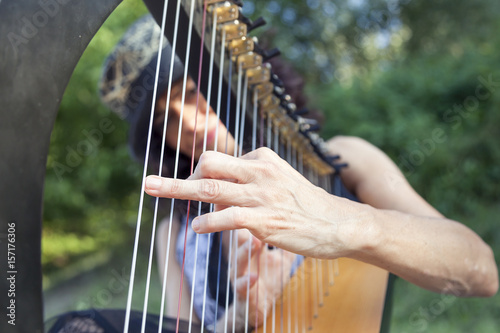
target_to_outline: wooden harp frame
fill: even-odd
[[[0,151],[2,158],[0,165],[0,252],[1,272],[16,272],[15,307],[16,321],[15,332],[43,332],[43,312],[41,258],[41,239],[43,188],[50,137],[62,96],[77,63],[90,41],[112,11],[117,7],[121,0],[48,0],[44,1],[26,0],[1,0],[0,5],[0,44],[2,48],[0,56]],[[3,278],[0,284],[1,308],[0,332],[9,332],[13,328],[5,318],[5,311],[9,306],[8,294],[10,287],[9,281]],[[7,248],[9,229],[14,224],[16,247],[15,265],[8,267]],[[159,22],[164,0],[144,0],[147,6]],[[192,52],[199,55],[200,37],[195,33]],[[189,68],[193,71],[197,70],[198,57],[191,57]],[[203,66],[207,68],[210,57],[205,49]],[[166,27],[166,36],[172,38],[172,23]],[[185,45],[179,43],[177,54],[185,54]],[[206,92],[206,75],[202,80],[201,90]],[[188,17],[181,14],[181,25],[187,24]]]

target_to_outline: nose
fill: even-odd
[[[188,130],[192,132],[196,130],[197,132],[202,128],[204,127],[205,123],[205,117],[204,112],[196,112],[196,108],[195,105],[190,105],[186,104],[184,107],[183,122],[183,126],[184,130]]]

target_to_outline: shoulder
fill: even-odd
[[[361,138],[352,136],[336,136],[327,141],[327,146],[328,150],[331,154],[340,155],[341,162],[349,164],[349,169],[359,172],[362,172],[370,170],[371,173],[375,172],[379,169],[393,169],[395,166],[391,159],[381,150],[377,147],[369,142]]]
[[[393,161],[380,149],[362,138],[350,136],[337,136],[327,141],[328,149],[331,154],[340,155],[342,163],[347,163],[348,167],[342,170],[341,177],[348,189],[359,196],[362,189],[376,190],[387,185],[387,178],[397,178],[404,186],[409,186],[403,175]]]
[[[351,155],[355,153],[374,153],[381,154],[385,155],[381,150],[374,145],[362,138],[353,136],[335,136],[327,141],[327,145],[330,152],[340,154],[341,156],[346,154]]]

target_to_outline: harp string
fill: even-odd
[[[182,96],[181,108],[178,133],[174,177],[175,178],[178,168],[178,159],[180,151],[180,145],[182,133],[183,116],[187,82],[188,78],[188,70],[190,54],[193,20],[194,4],[194,0],[191,0],[191,7],[190,11],[186,53],[185,60],[185,68],[183,81]],[[182,260],[180,284],[179,289],[178,307],[177,311],[176,332],[179,332],[180,315],[182,300],[182,291],[183,287],[185,263],[187,239],[189,221],[191,202],[189,199],[187,207],[186,224],[184,239],[184,248]],[[194,128],[193,135],[193,143],[191,165],[191,174],[193,171],[194,159],[195,151],[196,133],[199,97],[199,89],[196,101],[196,107]],[[195,254],[197,251],[199,238],[197,236],[195,247]],[[178,10],[177,15],[179,14],[180,8],[180,0],[178,3]],[[205,19],[205,13],[204,11],[203,22]],[[199,71],[201,72],[201,60]],[[166,145],[164,140],[162,146]]]
[[[158,58],[156,66],[155,79],[153,93],[153,102],[151,107],[147,142],[146,145],[146,152],[143,170],[143,173],[137,219],[133,253],[132,257],[131,272],[129,282],[129,286],[123,332],[127,333],[129,328],[130,317],[132,297],[134,285],[138,248],[138,244],[140,233],[144,200],[145,178],[146,178],[152,132],[152,127],[154,119],[154,112],[156,105],[156,97],[159,79],[159,73],[162,50],[163,50],[163,39],[161,34],[158,51]],[[166,1],[164,5],[162,16],[162,22],[161,26],[163,32],[166,24],[167,6],[168,1]],[[141,326],[141,331],[144,331],[143,325],[144,327],[145,318],[143,314]],[[148,267],[148,284],[150,276]],[[158,200],[157,198],[155,205],[157,207]],[[171,64],[171,71],[173,67],[173,63]],[[155,225],[156,218],[153,223]],[[146,300],[144,304],[148,304]],[[147,286],[146,289],[150,289]],[[163,154],[163,149],[161,153]]]
[[[229,248],[230,250],[228,256],[227,278],[226,285],[226,297],[225,304],[224,325],[224,332],[227,333],[228,326],[229,310],[229,299],[230,294],[229,292],[230,288],[230,284],[231,270],[232,264],[233,242],[233,235],[230,235],[229,240]],[[234,327],[234,322],[233,325]]]
[[[242,70],[241,63],[237,63],[237,78],[236,99],[235,122],[235,139],[237,143],[233,155],[235,157],[241,156],[241,151],[243,145],[242,138],[243,129],[240,125],[242,90],[241,84],[242,78]],[[236,328],[236,317],[237,309],[239,305],[238,300],[237,287],[236,283],[238,276],[237,277],[238,267],[238,261],[237,250],[239,246],[238,231],[230,230],[230,239],[234,239],[234,247],[230,247],[230,251],[234,251],[233,287],[233,311],[232,332],[235,332]],[[230,68],[230,72],[232,67],[232,50],[229,50]],[[230,264],[228,264],[228,282],[230,281],[231,269]],[[242,122],[245,118],[243,114]]]
[[[231,94],[232,74],[233,62],[232,51],[229,47],[228,52],[228,81],[227,100],[226,123],[229,128],[229,123],[230,117],[229,118],[230,111],[229,113]],[[236,316],[238,304],[237,299],[236,285],[237,284],[233,283],[233,305],[232,332],[234,333],[236,328]],[[235,249],[238,245],[238,230],[230,230],[229,232],[230,234],[228,238],[233,239]],[[234,281],[236,281],[237,275],[237,269],[238,265],[236,253],[235,252],[234,259]],[[238,150],[237,146],[235,146],[233,153],[235,157]],[[238,128],[238,124],[235,120],[235,133]],[[235,134],[235,139],[238,144],[238,136]],[[236,112],[236,117],[239,117],[239,112]],[[221,29],[223,30],[225,36],[225,29]],[[227,133],[226,140],[227,140],[228,135]],[[223,56],[221,54],[221,59]],[[230,264],[227,265],[230,266]],[[230,269],[230,267],[227,268]]]
[[[253,130],[252,139],[252,150],[256,150],[257,131],[258,101],[258,91],[254,89],[253,98],[253,123],[252,132]],[[254,327],[258,327],[259,317],[259,310],[258,312],[259,304],[259,279],[257,279],[256,290],[256,298],[255,319],[255,323]],[[261,276],[260,275],[260,256],[264,247],[260,247],[256,256],[257,260],[257,277]],[[248,85],[248,79],[246,76],[245,87],[246,89]],[[263,308],[267,311],[266,307]],[[262,134],[262,129],[261,132]]]
[[[212,21],[213,21],[212,34],[210,53],[208,87],[207,100],[205,114],[205,125],[203,145],[203,152],[205,152],[207,148],[208,121],[210,112],[210,107],[212,84],[213,69],[215,42],[215,35],[217,23],[217,16],[214,11]],[[197,248],[198,244],[199,234],[196,234],[196,246],[193,272],[193,285],[191,291],[191,300],[189,320],[189,329],[188,333],[191,333],[193,318],[194,303],[196,284],[196,278],[197,260],[198,252]],[[204,279],[205,283],[203,295],[203,312],[206,301],[206,283],[208,279],[208,266],[209,260],[210,238],[210,233],[207,236],[206,264],[205,271],[205,275]],[[215,134],[214,151],[217,151],[217,141],[219,126],[217,126],[215,130]],[[199,201],[198,216],[200,216],[202,203]],[[198,101],[200,90],[199,92],[200,83],[198,83],[197,99]],[[213,205],[210,205],[210,210],[213,211]],[[206,12],[206,1],[204,7],[205,14]],[[219,115],[217,115],[217,124],[219,121]],[[199,72],[201,73],[201,67]]]
[[[235,333],[236,329],[236,316],[238,304],[237,299],[236,287],[236,283],[234,283],[233,286],[233,311],[232,313],[233,319],[232,333]],[[235,252],[234,261],[233,278],[234,280],[232,281],[236,281],[237,275],[237,269],[238,265],[236,253]],[[238,230],[234,230],[234,248],[236,249],[238,245]]]
[[[222,86],[224,62],[225,58],[224,59],[225,46],[226,34],[224,29],[222,32],[222,38],[220,47],[221,51],[220,58],[220,62],[221,69],[219,73],[219,80],[217,98],[217,104],[216,113],[217,121],[220,121],[220,116],[222,96]],[[210,235],[214,238],[215,234],[210,234],[209,235],[206,252],[206,262],[204,283],[203,300],[202,309],[201,332],[203,333],[204,329],[205,315],[206,311],[207,293],[208,276],[208,272],[210,248]],[[212,66],[213,66],[215,39],[216,26],[217,22],[217,16],[214,10],[214,24],[212,34],[212,48],[210,66],[210,71],[214,70]],[[218,147],[218,138],[219,126],[217,126],[215,138],[214,143],[214,151],[217,151]],[[210,203],[210,212],[214,212],[214,205]],[[209,103],[207,101],[207,111],[209,107]],[[211,87],[211,83],[209,86]]]
[[[172,225],[174,205],[175,200],[171,200],[171,206],[170,217],[163,278],[163,287],[161,301],[161,308],[158,329],[160,333],[163,325],[163,316],[165,305],[166,284],[167,279],[169,255],[172,232]],[[188,42],[188,48],[186,54],[185,69],[182,94],[181,113],[179,121],[179,130],[177,142],[176,157],[174,172],[174,178],[177,178],[180,144],[180,138],[181,134],[185,96],[185,91],[187,80],[187,67],[189,63],[190,48],[190,42]],[[149,289],[152,257],[152,250],[154,247],[155,233],[158,209],[158,199],[156,199],[154,213],[154,217],[153,228],[148,267],[148,277],[146,285],[146,294],[143,311],[143,317],[141,327],[141,332],[144,332],[145,324],[145,318],[147,311],[147,301],[149,293]],[[163,132],[162,142],[165,143],[166,128],[168,121],[168,115],[172,82],[173,63],[176,57],[171,57],[170,71],[169,75]],[[172,45],[172,54],[175,54],[177,38],[177,31],[180,8],[180,1],[177,4],[174,38]],[[146,151],[146,160],[144,170],[146,174],[147,164],[147,158],[149,155],[149,143],[151,139],[152,120],[149,127],[148,144]],[[162,23],[162,27],[161,31],[164,31],[166,16],[168,2],[165,2]],[[157,77],[159,70],[159,62],[161,58],[163,35],[160,38],[160,45],[157,68]],[[130,304],[127,307],[127,317],[125,321],[125,325],[124,332],[128,332]],[[164,144],[162,144],[160,158],[160,171],[159,175],[161,176],[164,151]],[[154,116],[154,106],[156,102],[156,85],[152,102],[153,106],[151,112],[151,120]],[[179,294],[179,302],[178,315],[180,310],[180,301],[182,294],[182,276]],[[188,41],[191,37],[191,29],[189,29]],[[176,327],[178,332],[179,320],[179,314]],[[133,279],[131,279],[131,287],[133,290]],[[133,271],[135,271],[135,263],[133,263]],[[129,299],[131,299],[131,293],[129,290]],[[192,21],[192,10],[191,12],[191,23]],[[181,276],[184,274],[182,268]],[[144,173],[143,179],[146,177]],[[184,269],[184,259],[183,261],[183,267]]]
[[[307,332],[306,331],[306,321],[309,317],[310,321],[309,328],[312,328],[312,321],[311,316],[307,316],[306,305],[305,303],[306,299],[306,287],[305,283],[306,273],[306,261],[304,261],[304,263],[301,268],[301,282],[300,280],[301,286],[302,308],[302,329],[303,333]],[[298,168],[299,173],[304,174],[303,154],[302,150],[299,150],[297,155]]]
[[[186,94],[186,90],[188,78],[188,73],[189,61],[191,53],[190,51],[191,43],[193,20],[194,4],[194,0],[191,0],[191,8],[189,18],[189,22],[186,53],[185,58],[184,74],[183,81],[179,127],[177,139],[176,157],[174,169],[174,178],[177,178],[178,166],[179,162],[180,146],[182,135],[183,118]],[[191,202],[189,199],[187,207],[186,220],[186,225],[184,239],[184,247],[182,261],[178,303],[176,326],[176,332],[179,332],[180,314],[182,299],[182,289],[183,285],[186,251],[187,239]],[[191,164],[191,174],[193,170],[196,135],[197,120],[198,112],[198,104],[199,100],[197,95],[194,129],[193,134],[193,144]],[[178,19],[180,11],[180,0],[177,4],[176,22],[178,22]],[[175,32],[174,39],[178,38],[177,37]],[[199,71],[201,72],[201,60]],[[205,19],[205,15],[203,15],[203,20]],[[166,143],[164,140],[162,146]],[[176,28],[177,28],[178,23],[176,23]],[[162,328],[159,325],[159,330]],[[170,224],[173,223],[171,219]]]
[[[219,243],[218,261],[217,278],[216,296],[215,317],[215,324],[217,321],[218,307],[219,301],[218,303],[219,298],[220,278],[221,268],[222,250],[222,246],[223,232],[220,232]]]
[[[219,303],[220,289],[221,282],[222,258],[222,249],[224,234],[223,230],[219,234],[219,244],[217,270],[216,296],[215,305],[214,324],[214,328],[216,327],[217,323]],[[230,135],[229,130],[226,126],[226,135],[225,146],[224,150],[227,155],[228,152],[228,142]],[[226,112],[226,120],[229,124],[229,108]],[[232,232],[231,230],[230,235],[231,239]],[[207,278],[208,280],[208,275]]]
[[[165,308],[165,298],[166,294],[168,270],[170,253],[170,247],[172,235],[172,227],[175,199],[172,199],[170,209],[167,242],[164,266],[162,286],[161,301],[159,317],[158,333],[161,333],[163,323]],[[165,109],[165,116],[163,128],[162,147],[162,151],[164,148],[164,144],[166,141],[166,136],[168,120],[168,114],[170,107],[170,102],[172,86],[172,81],[175,56],[171,56],[170,66]],[[180,2],[178,2],[176,8],[174,37],[172,43],[172,47],[171,54],[175,55],[175,53],[177,42],[177,36],[180,8]],[[173,179],[177,179],[177,167],[179,158],[180,140],[180,136],[182,125],[182,115],[179,121],[179,136],[177,141],[176,156]],[[166,20],[166,8],[162,20],[162,31],[164,31],[164,23]],[[185,97],[185,93],[184,95],[186,80],[184,78],[183,89],[183,101]],[[164,6],[168,7],[168,0],[166,0]],[[145,156],[149,155],[148,149]],[[163,155],[160,162],[161,164],[163,161]],[[150,125],[150,130],[151,132],[152,123]],[[160,167],[160,177],[162,170]],[[184,72],[184,77],[187,76]]]
[[[291,333],[291,329],[292,325],[291,326],[292,310],[291,312],[292,306],[291,307],[292,300],[292,296],[291,298],[292,292],[291,287],[291,283],[287,283],[288,289],[287,307],[288,309],[288,333]],[[292,143],[290,138],[289,136],[286,140],[287,148],[287,162],[291,165],[293,165],[292,158]]]
[[[323,285],[322,264],[322,260],[320,259],[315,259],[317,264],[316,273],[318,279],[317,284],[318,288],[317,293],[318,291],[318,307],[322,307],[324,303],[323,294]],[[312,169],[313,183],[317,186],[321,187],[321,185],[319,179],[318,171],[316,169]]]
[[[192,174],[194,169],[194,163],[196,143],[196,139],[199,103],[201,77],[203,53],[204,36],[206,17],[206,3],[205,1],[202,19],[202,33],[200,49],[198,74],[197,87],[195,115],[192,150],[191,159],[190,174]],[[179,330],[180,314],[182,298],[182,293],[184,278],[184,273],[187,241],[190,213],[191,200],[189,199],[186,216],[186,224],[184,240],[183,258],[182,263],[177,316],[176,331],[177,333]],[[198,251],[199,235],[197,234],[195,238],[194,262],[193,275],[193,282],[189,313],[189,332],[191,332],[193,316],[194,296],[194,291],[196,287],[197,259]],[[193,24],[193,15],[195,4],[195,0],[191,1],[189,29],[187,43],[185,67],[186,73],[188,69],[191,40],[191,36]],[[206,148],[207,126],[209,109],[207,106],[206,115],[206,120],[203,143],[203,152]],[[201,201],[198,207],[198,216],[201,216]],[[179,127],[179,140],[180,140],[182,129],[181,124]],[[184,78],[184,84],[187,80],[186,74]],[[184,98],[182,101],[182,108],[184,105]],[[183,87],[183,92],[185,95],[185,87]]]
[[[220,47],[221,51],[220,56],[220,65],[221,69],[219,73],[219,80],[217,98],[217,106],[216,111],[217,121],[221,120],[220,119],[220,115],[222,98],[222,88],[223,74],[224,62],[225,58],[224,55],[225,49],[226,33],[224,29],[222,32],[222,38]],[[201,332],[203,333],[204,329],[205,316],[207,296],[208,272],[209,257],[210,249],[210,233],[209,235],[206,252],[206,259],[205,276],[204,283],[203,300],[202,309]],[[212,41],[212,45],[215,45],[216,18],[216,14],[214,10],[214,17],[215,17],[213,30]],[[216,129],[216,133],[214,143],[214,151],[217,151],[218,147],[218,137],[219,125]],[[214,212],[214,205],[210,203],[210,212]],[[213,63],[213,57],[211,57],[211,67]],[[207,108],[209,108],[209,104],[207,102]],[[212,239],[213,239],[215,234],[212,234]]]
[[[245,333],[249,332],[248,331],[249,323],[249,310],[250,288],[250,278],[251,268],[252,246],[253,237],[250,233],[248,241],[248,255],[247,272],[248,276],[246,288],[246,293],[245,324]],[[243,143],[244,135],[245,124],[246,104],[248,88],[248,79],[246,75],[245,77],[244,87],[243,94],[243,114],[241,117],[241,132],[240,137],[239,156],[242,156]],[[252,144],[252,150],[256,150],[255,149]],[[254,138],[252,135],[252,143]],[[241,64],[240,66],[240,73],[241,71]]]
[[[270,149],[273,147],[271,145],[272,141],[272,121],[270,115],[267,115],[266,120],[266,147]],[[271,307],[271,322],[272,332],[274,332],[275,322],[275,315],[276,313],[275,300],[273,296]],[[269,278],[268,273],[268,259],[266,255],[265,260],[265,276],[266,282]],[[267,314],[264,318],[264,333],[268,332],[267,331]],[[267,309],[267,299],[268,301],[267,292],[267,287],[265,293],[266,297],[265,298],[265,305]],[[273,281],[273,285],[276,285],[276,275],[272,276]],[[265,243],[264,246],[268,246]]]
[[[295,332],[298,333],[299,325],[299,313],[298,309],[299,297],[299,289],[297,286],[294,290],[295,304],[295,309],[294,307],[295,313],[295,317],[294,315],[295,321]],[[292,154],[292,165],[294,169],[298,170],[298,164],[297,157],[298,159],[296,145],[293,145]],[[297,276],[299,276],[298,272],[297,271]]]
[[[242,115],[239,115],[239,112],[236,113],[241,117],[241,123],[240,127],[241,127],[240,131],[239,148],[238,156],[242,156],[243,154],[243,149],[244,135],[246,115],[247,104],[248,84],[248,78],[249,77],[245,76],[243,95]],[[252,145],[252,150],[256,150],[255,149]],[[253,136],[252,139],[253,141]]]
[[[283,301],[284,297],[283,293],[284,289],[284,284],[283,286],[284,278],[284,270],[283,265],[281,265],[280,274],[280,291],[281,289],[280,296],[280,300],[282,305],[285,303]],[[284,309],[281,305],[280,310],[280,332],[283,332],[283,325]],[[284,251],[283,249],[279,249],[281,258],[281,262],[283,262],[284,258]]]
[[[274,143],[274,150],[283,157],[296,169],[303,169],[303,161],[302,150],[297,150],[292,143],[291,138],[281,133],[279,122],[273,122],[270,115],[262,114],[260,120],[259,145],[264,146],[264,134],[266,129],[266,143],[269,148]],[[233,152],[235,156],[242,156],[247,103],[248,77],[242,69],[240,62],[238,64],[237,108],[235,126],[235,138],[237,143]],[[192,0],[186,55],[184,79],[182,90],[182,100],[175,160],[174,179],[177,179],[184,107],[187,76],[190,52],[193,11],[195,6]],[[169,254],[172,231],[173,211],[175,200],[172,200],[163,278],[162,302],[160,314],[159,333],[161,329],[165,307],[165,291],[167,278]],[[205,128],[203,144],[203,152],[206,151],[209,108],[211,95],[212,67],[214,55],[215,36],[217,29],[217,16],[214,10],[211,53]],[[143,307],[143,319],[140,332],[144,332],[145,319],[149,294],[153,243],[154,245],[158,206],[158,199],[156,199],[155,206],[152,237],[148,265],[148,275],[146,285],[146,294]],[[222,41],[220,58],[219,91],[217,98],[217,120],[220,116],[221,95],[224,68],[225,50],[226,43],[225,29],[221,29],[222,33]],[[189,211],[191,202],[189,201],[188,206],[181,274],[176,330],[178,331],[179,325],[186,252],[187,229],[189,224]],[[294,305],[295,319],[295,331],[298,332],[299,320],[298,311],[299,295],[296,289],[294,295],[287,298],[288,323],[288,331],[291,332],[292,303]],[[196,104],[196,111],[198,110],[201,81],[201,71],[205,30],[205,21],[207,9],[207,1],[204,1],[201,41]],[[234,282],[236,282],[237,262],[237,256],[232,254],[233,249],[238,247],[237,232],[231,232],[229,239],[228,272],[230,272],[233,259],[234,257]],[[256,149],[257,144],[258,104],[258,93],[254,89],[253,102],[252,131],[252,150]],[[197,269],[198,243],[199,237],[197,234],[195,244],[195,255],[189,319],[189,330],[191,331],[193,317],[194,297]],[[137,251],[138,236],[142,211],[144,192],[142,191],[134,251],[130,288],[133,288]],[[321,272],[312,272],[316,275],[313,279],[314,289],[313,294],[314,298],[318,298],[321,305],[323,294],[323,280]],[[163,135],[165,136],[167,123],[172,82],[171,81],[174,57],[172,57],[166,103]],[[228,109],[230,104],[233,61],[232,51],[229,47],[229,54],[227,103]],[[247,333],[249,326],[249,312],[250,278],[247,283],[245,318],[245,330]],[[281,312],[280,325],[283,330],[283,295],[285,276],[284,268],[281,266]],[[193,172],[194,166],[197,120],[198,112],[196,112],[195,116],[191,165],[191,175]],[[229,312],[228,306],[230,274],[228,274],[226,293],[225,322],[224,331],[227,332]],[[175,29],[171,52],[175,55],[175,47],[177,40],[177,31],[180,7],[180,0],[177,5]],[[203,295],[202,326],[202,332],[204,328],[204,320],[206,308],[207,286],[208,277],[206,276]],[[252,242],[252,235],[248,240],[248,264],[247,275],[251,274]],[[236,322],[237,292],[234,288],[233,297],[233,332]],[[127,315],[124,332],[128,331],[131,298],[132,293],[129,289],[129,295],[127,303]],[[308,171],[315,184],[319,184],[318,173],[309,166]],[[208,269],[210,245],[210,235],[207,235],[207,253],[205,274],[208,274]],[[144,190],[144,183],[150,146],[150,139],[148,138],[147,149],[142,188]],[[218,280],[220,280],[221,251],[223,238],[221,232],[219,248]],[[258,324],[259,285],[257,280],[257,291],[255,324]],[[328,270],[333,276],[338,270],[338,265],[329,263]],[[321,271],[324,262],[313,260],[313,265]],[[164,13],[162,20],[162,31],[164,31],[166,15],[167,2],[165,2]],[[274,332],[276,297],[273,296],[273,332]],[[154,111],[155,95],[153,104],[149,132],[151,136]],[[257,253],[257,276],[260,272],[260,253]],[[217,322],[217,314],[219,291],[216,295],[215,321]],[[264,298],[264,308],[267,309],[268,296],[266,287]],[[267,256],[265,256],[265,278],[268,278]],[[226,154],[228,148],[229,128],[226,129]],[[229,124],[230,111],[226,111],[226,124]],[[159,65],[158,60],[155,88],[155,94],[157,85]],[[160,164],[163,162],[164,148],[162,144]],[[215,137],[214,150],[217,150],[218,133]],[[283,265],[284,259],[283,249],[281,253],[281,264]],[[198,209],[198,217],[201,213],[201,202]],[[244,86],[241,90],[241,82],[244,77]],[[305,275],[305,269],[297,270]],[[303,317],[302,321],[304,329],[306,321]],[[291,295],[291,284],[287,285]],[[264,326],[266,326],[267,315],[264,319]],[[161,56],[161,45],[160,43],[159,57]],[[328,280],[332,285],[333,277]],[[284,136],[280,144],[280,135]],[[213,212],[213,204],[209,210]],[[218,281],[217,287],[219,289],[220,281]],[[267,121],[267,127],[265,123],[265,117]],[[163,143],[167,142],[163,137]],[[314,304],[317,308],[317,300]],[[315,308],[314,314],[318,314]],[[302,311],[303,316],[306,311]]]
[[[260,118],[260,125],[259,146],[263,148],[264,144],[265,121],[263,114]],[[264,278],[266,282],[268,279],[268,257],[266,254],[264,257]],[[268,310],[267,309],[268,297],[268,292],[267,288],[264,288],[264,309]],[[268,315],[266,312],[263,317],[263,325],[264,329],[263,332],[266,333],[267,319]],[[258,97],[257,92],[254,96],[254,108],[257,108]],[[267,243],[263,243],[262,246],[263,249],[267,250],[268,246]],[[257,327],[257,319],[255,327]],[[258,267],[260,268],[260,261]],[[258,274],[260,275],[260,269]],[[259,294],[257,289],[257,295]]]

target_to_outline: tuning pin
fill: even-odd
[[[253,30],[266,24],[267,23],[264,18],[260,17],[255,20],[256,21],[251,22],[248,26],[248,30],[249,32]]]
[[[336,160],[340,159],[340,155],[328,155],[326,157],[325,155],[325,159],[327,160],[327,162],[333,165]]]
[[[338,172],[340,172],[342,168],[344,168],[348,166],[348,163],[340,163],[338,164],[333,164],[334,169]]]
[[[310,127],[305,131],[308,132],[316,132],[320,130],[321,129],[320,125],[316,123],[317,124],[310,125]]]
[[[296,110],[294,113],[295,116],[302,116],[310,112],[309,111],[307,108],[303,108],[299,110]]]
[[[285,90],[283,86],[282,86],[276,85],[280,83],[282,84],[282,81],[279,81],[279,83],[273,82],[272,78],[271,81],[274,85],[274,92],[276,96],[282,96],[285,92]]]
[[[295,115],[295,113],[297,109],[296,104],[292,102],[290,101],[292,100],[288,101],[287,105],[286,107],[289,114],[294,115]]]
[[[255,51],[262,55],[264,61],[268,61],[274,57],[278,56],[282,53],[276,48],[274,48],[270,50],[266,50],[261,47],[256,42],[255,44]],[[248,25],[248,29],[254,29],[259,20],[256,20],[255,23],[247,24]]]
[[[282,80],[275,74],[272,74],[270,81],[277,87],[282,88],[283,90],[280,94],[280,95],[284,93],[284,84]]]
[[[295,104],[295,103],[292,102],[292,99],[290,95],[286,94],[280,96],[280,105],[286,110],[287,114],[291,116],[292,118],[296,119],[296,117],[294,114],[297,108]]]
[[[301,121],[300,127],[302,131],[308,133],[312,132],[316,132],[320,130],[320,126],[318,122],[314,119],[306,118],[302,118]]]
[[[240,7],[243,7],[243,2],[239,0],[233,0],[230,2],[232,2],[236,5]]]
[[[288,103],[291,103],[291,96],[287,94],[283,96],[283,100]]]
[[[300,117],[300,115],[297,120],[299,124],[299,128],[301,132],[306,133],[310,126],[312,119]]]
[[[272,49],[267,51],[263,51],[262,55],[265,62],[275,57],[280,55],[281,53],[278,48],[274,48]]]

